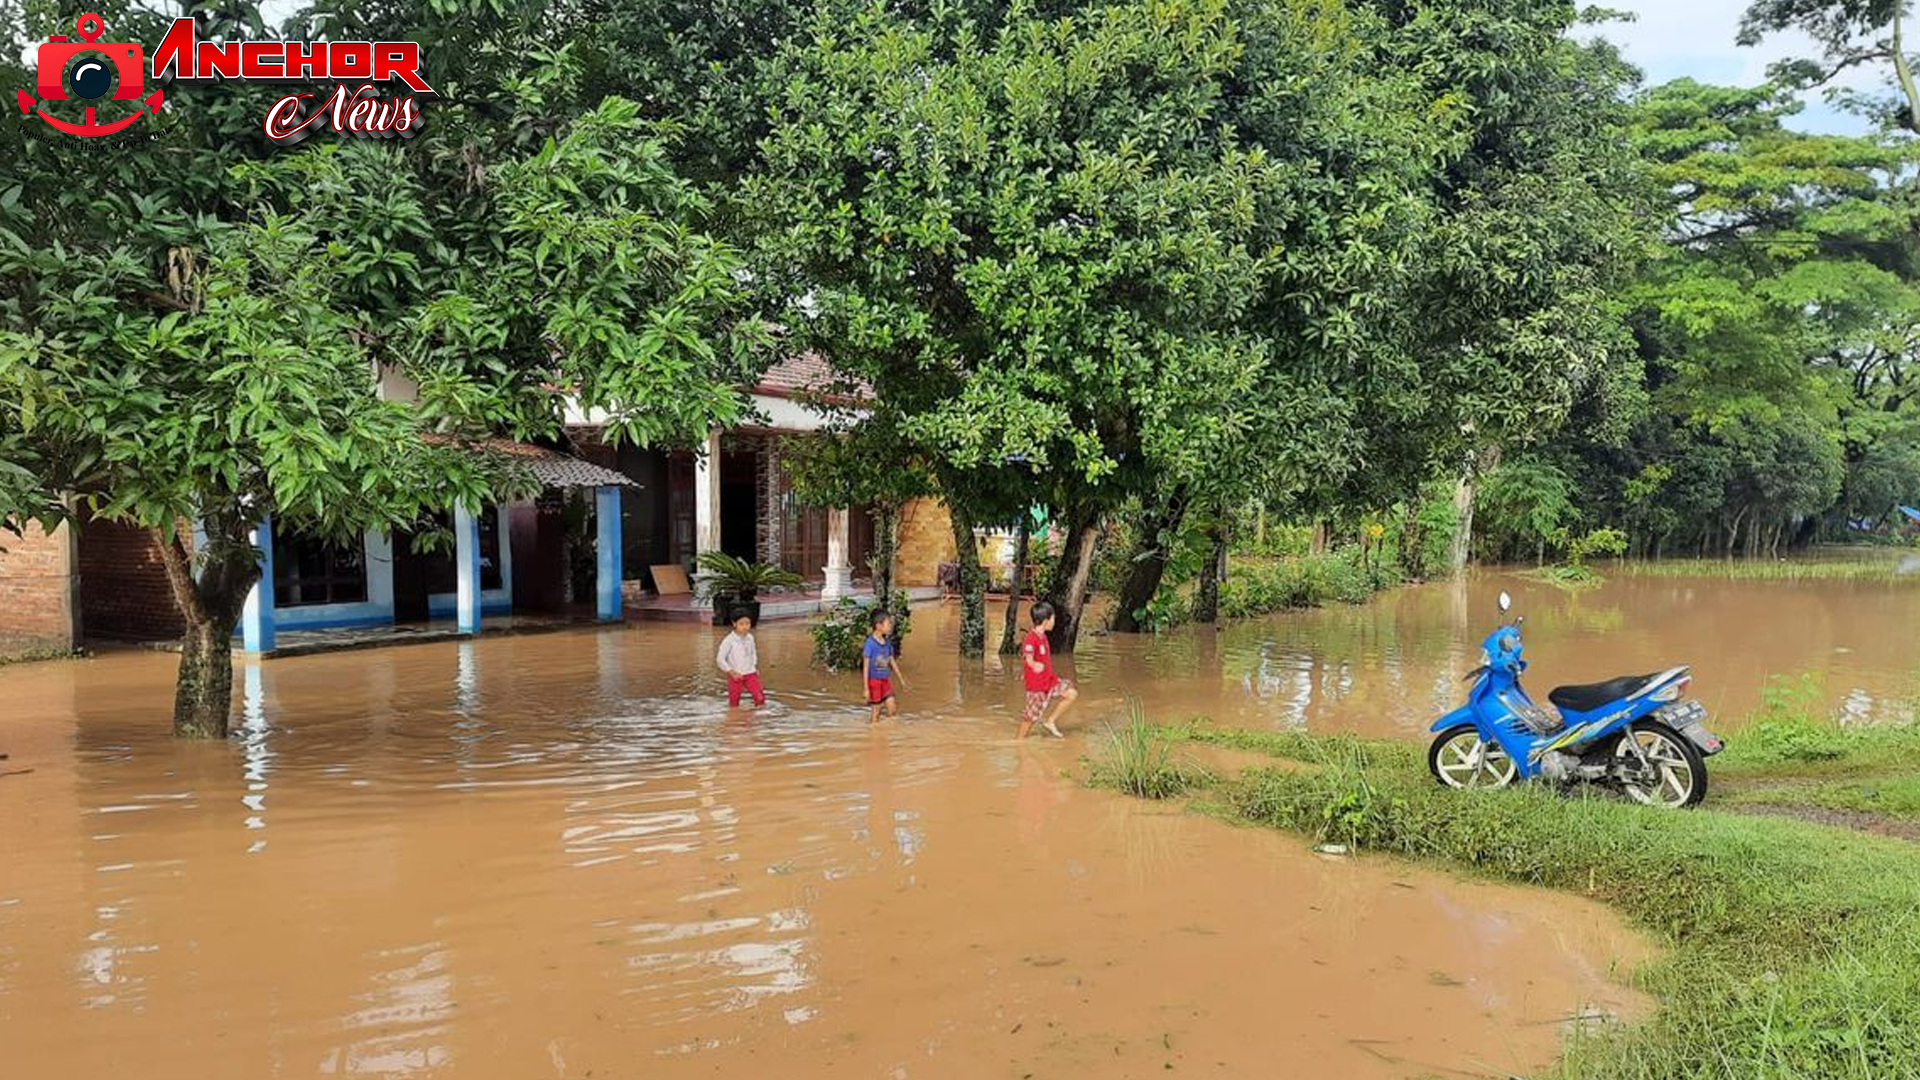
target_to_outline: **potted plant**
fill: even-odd
[[[746,609],[757,623],[760,615],[759,591],[763,589],[800,587],[805,582],[800,576],[774,565],[750,562],[719,551],[709,551],[699,555],[697,561],[700,568],[709,574],[709,587],[714,611],[713,626],[729,625],[731,610],[737,607]]]

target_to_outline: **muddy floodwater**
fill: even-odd
[[[922,606],[904,652],[903,722],[868,730],[856,680],[810,670],[802,627],[763,627],[759,655],[775,707],[756,717],[726,712],[705,627],[633,626],[282,659],[241,667],[243,730],[226,746],[176,744],[166,733],[173,657],[136,651],[0,669],[0,905],[0,1040],[9,1076],[207,1080],[343,1075],[422,1077],[1310,1077],[1510,1076],[1551,1061],[1571,1019],[1643,1013],[1650,1004],[1623,984],[1649,947],[1604,909],[1562,895],[1470,883],[1385,860],[1317,856],[1301,841],[1086,789],[1075,777],[1091,731],[1138,697],[1157,719],[1207,714],[1232,724],[1413,735],[1458,693],[1500,586],[1521,601],[1540,686],[1692,661],[1710,706],[1744,711],[1770,672],[1818,670],[1837,705],[1869,714],[1905,697],[1919,591],[1628,579],[1576,596],[1485,576],[1464,585],[1409,588],[1366,607],[1332,609],[1153,639],[1094,638],[1073,661],[1086,692],[1067,741],[1013,745],[1018,670],[955,664],[952,610]]]

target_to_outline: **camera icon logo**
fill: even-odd
[[[75,39],[55,34],[37,49],[37,101],[24,90],[16,91],[22,113],[34,113],[58,130],[88,138],[108,135],[128,127],[148,112],[158,114],[163,94],[158,89],[144,99],[132,115],[105,123],[97,122],[95,101],[107,98],[139,101],[144,91],[144,47],[138,43],[100,41],[107,27],[99,13],[83,13],[75,22]],[[87,101],[84,123],[73,123],[50,114],[43,104],[48,101],[66,101],[75,99]]]

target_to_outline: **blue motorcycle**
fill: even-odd
[[[1695,805],[1705,797],[1708,782],[1705,759],[1723,749],[1725,743],[1706,728],[1707,709],[1684,696],[1691,681],[1690,668],[1676,667],[1653,675],[1625,676],[1594,684],[1561,686],[1549,692],[1550,710],[1535,704],[1519,682],[1525,667],[1519,617],[1495,630],[1483,643],[1485,663],[1467,676],[1475,681],[1466,704],[1441,717],[1429,730],[1437,733],[1429,752],[1430,771],[1441,784],[1461,789],[1505,787],[1519,779],[1539,778],[1556,784],[1591,783],[1617,789],[1638,803],[1671,808]],[[1511,609],[1511,597],[1502,591],[1498,604],[1503,615]]]

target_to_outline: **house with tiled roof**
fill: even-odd
[[[731,430],[710,432],[703,446],[644,449],[610,444],[595,416],[575,410],[569,414],[566,431],[574,452],[629,479],[633,485],[621,493],[628,603],[642,617],[670,617],[698,611],[698,601],[675,598],[680,575],[697,576],[693,561],[699,552],[719,550],[743,559],[781,566],[811,583],[802,596],[767,607],[770,614],[801,613],[863,590],[874,548],[874,522],[868,507],[822,508],[803,505],[795,496],[784,453],[792,440],[856,416],[871,389],[839,380],[822,358],[803,353],[775,364],[748,390],[748,421]],[[933,590],[941,561],[951,558],[950,528],[944,509],[934,500],[919,500],[903,508],[895,581],[909,590]],[[657,567],[665,567],[670,582],[657,581]]]
[[[782,453],[790,440],[857,413],[869,390],[837,382],[822,360],[805,354],[776,365],[749,389],[748,421],[733,430],[710,432],[702,445],[646,450],[610,443],[594,415],[570,409],[563,438],[545,446],[495,438],[468,445],[513,460],[540,490],[533,497],[471,509],[450,507],[435,526],[452,531],[453,543],[418,550],[407,532],[369,531],[352,543],[336,545],[265,522],[254,535],[264,566],[239,628],[245,649],[259,653],[314,647],[384,628],[435,627],[476,634],[490,617],[551,619],[702,618],[706,604],[688,592],[698,552],[716,550],[785,567],[809,582],[792,595],[763,597],[766,616],[807,614],[862,590],[873,545],[873,522],[865,507],[809,508],[796,500]],[[182,630],[152,535],[134,526],[101,520],[13,539],[0,554],[0,579],[21,616],[0,620],[0,648],[68,649],[86,638],[177,640]],[[939,562],[952,557],[945,509],[928,500],[905,509],[895,582],[932,593]],[[390,370],[377,379],[378,393],[392,400],[410,400],[418,388]]]

